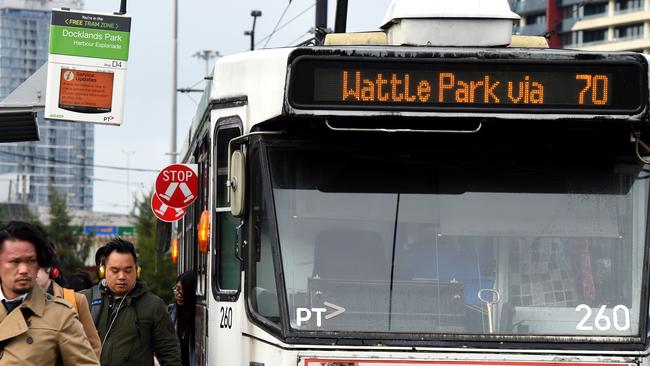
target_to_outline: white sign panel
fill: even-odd
[[[125,86],[129,47],[131,18],[126,16],[58,10],[53,10],[50,34],[50,47],[48,63],[48,74],[45,109],[45,119],[97,123],[101,124],[120,125],[123,120]]]

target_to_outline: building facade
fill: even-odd
[[[40,141],[34,142],[8,143],[0,145],[0,187],[4,187],[0,195],[0,202],[18,202],[32,205],[47,206],[49,202],[49,187],[56,188],[65,199],[71,209],[92,210],[93,192],[94,136],[94,127],[90,124],[79,124],[44,120],[40,115],[38,120]],[[0,100],[4,98],[46,62],[48,57],[49,29],[51,9],[56,8],[80,9],[83,5],[82,0],[0,0]]]
[[[650,0],[510,0],[512,9],[521,16],[520,23],[515,28],[515,33],[526,35],[545,35],[550,36],[549,43],[552,47],[599,51],[633,51],[650,53]]]

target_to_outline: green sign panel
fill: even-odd
[[[121,226],[117,228],[118,230],[118,235],[121,236],[132,236],[130,237],[136,236],[136,232],[135,227],[123,227]]]
[[[126,17],[53,10],[50,34],[50,54],[96,58],[127,61],[129,49],[131,19]]]

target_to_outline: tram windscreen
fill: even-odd
[[[529,335],[629,336],[639,334],[641,286],[649,173],[636,161],[612,156],[595,159],[565,155],[554,157],[526,154],[460,156],[429,151],[404,151],[387,152],[346,150],[333,146],[269,149],[272,186],[291,326],[296,330],[329,331]]]

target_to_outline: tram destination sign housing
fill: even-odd
[[[648,74],[641,60],[627,56],[622,60],[602,60],[588,61],[572,59],[561,60],[507,59],[448,59],[299,56],[292,63],[289,85],[288,101],[294,108],[315,109],[360,110],[497,112],[508,113],[611,114],[633,115],[642,112],[646,106],[648,90]]]

